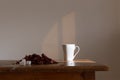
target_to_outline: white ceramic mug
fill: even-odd
[[[63,46],[64,56],[64,60],[67,61],[73,61],[75,57],[79,52],[80,51],[80,47],[75,45],[76,44],[64,44]]]

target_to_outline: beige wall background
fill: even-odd
[[[120,14],[120,8],[119,4],[120,4],[119,0],[0,0],[0,60],[9,60],[20,59],[26,55],[27,54],[37,53],[39,54],[44,53],[50,57],[54,59],[61,60],[63,60],[63,55],[62,46],[60,45],[67,43],[75,43],[81,47],[81,50],[79,54],[76,58],[78,59],[83,58],[91,59],[104,64],[109,65],[110,69],[110,71],[106,72],[97,72],[96,75],[97,80],[120,80],[119,73],[120,75],[120,63],[119,65],[120,57],[119,59],[120,53],[119,49],[120,47]]]

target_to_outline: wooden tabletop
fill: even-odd
[[[94,61],[89,60],[85,59],[80,59],[82,60],[77,60],[72,62],[60,61],[56,64],[52,64],[40,65],[15,65],[15,63],[14,65],[15,61],[7,60],[8,61],[1,60],[0,63],[0,73],[3,72],[74,72],[89,71],[108,71],[108,67],[105,65],[97,63]]]

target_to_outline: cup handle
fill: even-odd
[[[78,46],[75,47],[79,49],[77,51],[74,55],[74,59],[75,57],[79,52],[80,50],[80,47]]]

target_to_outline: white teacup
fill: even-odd
[[[63,46],[64,56],[64,60],[67,61],[73,61],[75,57],[79,52],[80,51],[80,47],[75,45],[76,44],[64,44]]]

